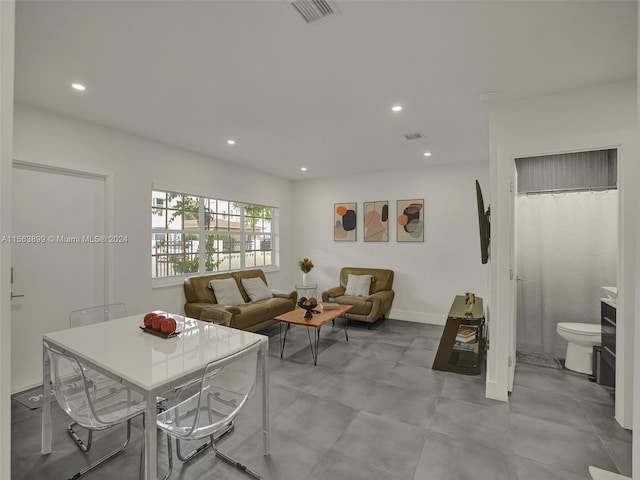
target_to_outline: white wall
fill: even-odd
[[[636,315],[635,308],[636,209],[640,201],[640,176],[638,162],[636,78],[632,80],[542,97],[495,105],[491,109],[490,141],[491,145],[492,233],[493,260],[491,268],[491,307],[493,314],[490,342],[495,347],[488,354],[487,389],[489,397],[506,399],[508,350],[511,324],[510,312],[509,249],[511,233],[510,214],[511,197],[509,187],[514,157],[613,147],[619,148],[620,226],[618,287],[624,286],[618,316],[623,321],[618,324],[624,359],[618,371],[617,385],[626,392],[616,396],[616,419],[625,426],[630,426],[632,403],[633,328]]]
[[[221,161],[204,157],[172,147],[17,103],[15,113],[14,158],[19,160],[65,167],[111,172],[113,176],[115,207],[114,233],[128,236],[128,242],[114,246],[113,270],[115,278],[112,301],[126,303],[129,313],[139,313],[153,309],[161,309],[177,313],[183,312],[184,296],[182,284],[152,289],[150,250],[151,230],[150,207],[152,183],[192,193],[204,194],[219,198],[264,204],[280,208],[280,242],[282,270],[267,274],[270,286],[274,288],[292,288],[295,273],[292,233],[292,188],[290,182]]]
[[[0,1],[0,209],[0,235],[11,235],[11,164],[13,128],[14,31],[15,5],[13,0]],[[0,479],[10,479],[11,426],[10,373],[11,348],[10,281],[11,253],[9,244],[2,242],[0,246],[0,332],[0,408]]]
[[[309,277],[319,285],[319,292],[338,285],[340,267],[345,266],[389,268],[395,271],[394,290],[396,294],[390,316],[394,319],[443,324],[455,295],[471,291],[485,299],[488,292],[488,266],[481,264],[475,185],[476,178],[484,189],[486,206],[489,192],[488,165],[485,161],[448,167],[437,166],[375,173],[364,173],[355,177],[297,181],[294,186],[295,209],[293,214],[296,258],[310,257],[316,266]],[[396,243],[396,200],[425,199],[425,241],[418,243]],[[389,200],[389,242],[363,242],[363,202]],[[335,242],[333,233],[334,215],[334,203],[357,202],[357,242]]]

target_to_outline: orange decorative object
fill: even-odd
[[[341,205],[342,206],[338,206],[336,210],[336,213],[341,216],[345,215],[347,211],[347,209],[346,207]]]
[[[398,218],[398,224],[403,226],[408,224],[408,216],[406,215],[400,215]]]

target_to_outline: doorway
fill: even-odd
[[[617,150],[602,150],[516,159],[517,181],[517,194],[514,201],[515,221],[517,287],[516,361],[561,368],[558,358],[564,359],[567,343],[556,332],[558,322],[600,323],[600,299],[603,295],[602,286],[617,286],[617,233],[618,229],[617,164]]]
[[[11,387],[12,394],[42,384],[42,334],[68,328],[70,311],[84,307],[106,303],[106,243],[89,240],[106,233],[106,177],[89,173],[49,167],[13,161],[13,230],[15,241],[12,245],[12,330]]]

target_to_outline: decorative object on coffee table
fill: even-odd
[[[316,298],[312,297],[308,299],[305,297],[301,297],[298,303],[298,306],[306,310],[304,317],[305,319],[309,319],[313,318],[313,310],[318,307],[318,303]]]

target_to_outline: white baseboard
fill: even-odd
[[[426,324],[444,325],[446,322],[446,314],[436,314],[402,310],[392,309],[388,318]]]

